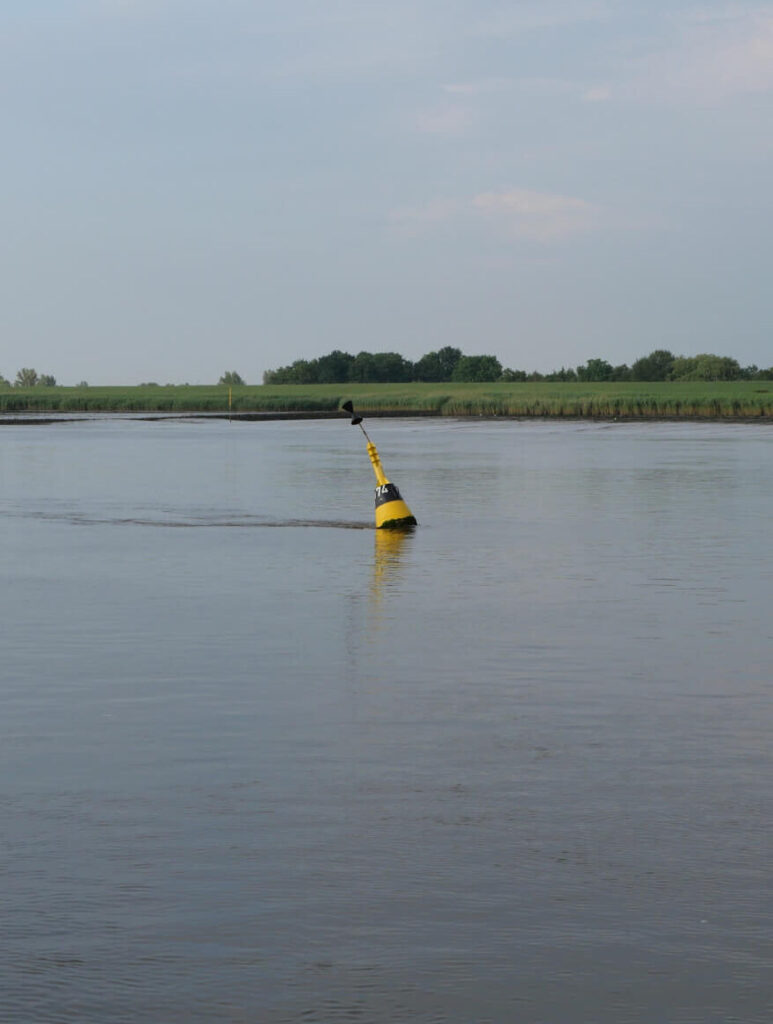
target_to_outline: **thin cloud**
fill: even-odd
[[[423,111],[416,117],[415,126],[421,133],[444,136],[457,137],[465,133],[470,126],[473,119],[470,110],[463,106],[453,105],[433,110]]]
[[[612,89],[606,84],[589,85],[575,79],[544,76],[527,76],[518,78],[490,78],[445,84],[442,88],[448,94],[463,97],[471,102],[481,98],[485,103],[488,97],[500,97],[504,94],[539,98],[546,97],[580,97],[583,101],[595,103],[609,100],[612,96]]]
[[[703,24],[737,22],[741,19],[770,15],[770,6],[758,5],[753,6],[743,3],[730,3],[723,6],[697,6],[676,16],[681,24]]]
[[[513,87],[514,81],[509,78],[487,78],[472,81],[444,84],[443,90],[452,95],[459,95],[467,97],[473,97],[482,96],[505,92]]]
[[[610,99],[612,94],[610,88],[605,86],[595,86],[588,89],[583,93],[582,98],[585,102],[595,103],[604,102]]]
[[[598,212],[595,206],[582,199],[563,195],[516,188],[507,191],[482,193],[474,197],[472,204],[474,209],[501,228],[510,236],[545,242],[555,241],[588,231],[596,225]]]
[[[609,16],[609,4],[595,0],[563,0],[563,2],[550,2],[550,0],[531,1],[508,7],[480,21],[474,29],[474,35],[505,38],[533,31],[557,28],[582,23],[603,20]]]
[[[398,208],[390,214],[390,223],[393,229],[400,233],[413,236],[425,233],[427,230],[455,220],[464,208],[464,204],[455,199],[435,199],[419,206]]]
[[[729,9],[696,11],[677,21],[679,39],[673,46],[649,57],[641,65],[629,89],[635,98],[710,103],[737,96],[773,92],[773,15],[769,10],[756,8],[738,11]]]
[[[484,192],[467,199],[449,198],[436,199],[419,206],[399,208],[391,213],[390,220],[392,228],[400,233],[414,236],[435,231],[444,226],[467,222],[469,227],[482,221],[511,238],[518,238],[547,243],[561,240],[590,230],[598,226],[599,211],[594,205],[580,198],[526,189],[515,188],[498,192]]]

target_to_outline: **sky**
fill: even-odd
[[[412,360],[448,344],[468,354],[494,353],[507,368],[547,371],[597,358],[627,364],[658,347],[689,355],[710,351],[768,368],[773,356],[773,3],[624,0],[4,0],[0,14],[0,137],[2,141],[2,229],[0,233],[0,374],[11,379],[22,366],[53,374],[60,384],[213,383],[228,369],[257,384],[265,370],[332,351],[396,351]]]

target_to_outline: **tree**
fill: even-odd
[[[414,376],[417,381],[424,382],[440,382],[443,378],[443,371],[438,352],[432,351],[422,356],[414,365]]]
[[[621,364],[614,367],[611,375],[609,379],[612,381],[629,381],[633,379],[632,375],[632,371],[627,364]]]
[[[54,387],[56,384],[56,380],[54,376],[49,374],[43,374],[39,377],[37,382],[38,386],[50,387]]]
[[[562,366],[559,371],[554,371],[545,375],[544,379],[551,382],[556,381],[560,382],[575,381],[577,380],[577,373],[572,367],[566,368]]]
[[[244,381],[238,372],[234,371],[226,371],[220,378],[218,383],[222,385],[243,385]]]
[[[354,356],[339,350],[335,350],[317,360],[319,383],[342,383],[349,381],[349,369],[354,360]]]
[[[462,382],[490,382],[498,380],[502,374],[502,367],[500,362],[494,355],[477,355],[475,356],[462,356],[457,362],[452,375],[452,380]]]
[[[614,371],[614,369],[608,361],[598,358],[588,360],[586,364],[578,366],[576,370],[578,379],[583,382],[601,382],[610,380]]]
[[[705,353],[690,357],[679,357],[674,360],[670,379],[677,380],[693,380],[712,381],[735,380],[741,376],[741,365],[734,359],[730,357],[723,357],[712,354]]]
[[[22,368],[17,373],[15,383],[15,387],[34,387],[38,382],[38,373],[32,368]]]
[[[637,381],[663,381],[668,379],[672,372],[675,356],[668,350],[658,350],[652,351],[649,355],[636,359],[631,368],[631,379]]]
[[[414,365],[414,379],[418,381],[435,382],[450,381],[457,365],[462,356],[461,350],[451,346],[446,346],[437,351],[433,351],[426,354]]]
[[[374,357],[372,353],[365,351],[361,351],[355,356],[353,361],[349,368],[349,380],[353,382],[361,382],[366,383],[375,380]]]
[[[383,352],[373,354],[373,375],[372,380],[376,382],[393,382],[397,383],[410,381],[413,375],[413,364],[398,353],[392,352]]]
[[[293,362],[290,366],[280,367],[275,370],[268,370],[263,373],[263,384],[313,384],[318,383],[318,360],[309,361],[301,359]]]
[[[445,346],[439,350],[437,354],[441,369],[442,374],[441,381],[450,381],[459,362],[464,357],[460,349],[450,346]]]

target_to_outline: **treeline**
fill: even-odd
[[[501,363],[495,356],[485,355],[467,356],[458,349],[448,346],[426,354],[415,363],[394,352],[373,353],[362,351],[355,356],[337,349],[320,358],[309,360],[297,360],[289,366],[267,371],[263,375],[263,384],[378,383],[435,382],[451,381],[464,382],[494,381],[502,378],[503,370]]]
[[[263,376],[263,384],[298,384],[359,383],[541,381],[553,382],[658,381],[720,381],[773,379],[773,367],[762,369],[754,365],[742,367],[734,358],[704,353],[694,356],[677,356],[665,349],[658,349],[628,365],[614,365],[601,358],[589,359],[585,364],[544,373],[502,367],[498,357],[491,355],[467,356],[459,349],[448,346],[423,356],[415,363],[394,352],[375,353],[361,352],[354,356],[339,349],[313,360],[297,360],[288,366],[266,371]]]
[[[458,348],[447,346],[437,351],[429,352],[414,363],[395,352],[370,353],[363,351],[354,356],[339,349],[313,360],[298,360],[287,366],[263,373],[263,384],[311,385],[315,384],[445,382],[465,383],[488,382],[620,382],[773,380],[773,366],[763,370],[755,365],[743,366],[734,358],[705,353],[694,356],[676,356],[666,349],[658,349],[628,365],[614,365],[601,358],[594,358],[576,367],[565,367],[546,373],[504,367],[495,355],[466,355]],[[26,389],[57,386],[55,378],[49,374],[38,374],[34,368],[21,368],[12,384],[0,374],[0,389]],[[218,380],[219,385],[244,385],[245,381],[237,371],[227,371]],[[159,387],[155,382],[148,382],[138,387]],[[88,388],[88,382],[82,381],[75,387]]]
[[[521,371],[505,370],[502,378],[508,380],[564,380],[584,382],[625,381],[649,382],[664,381],[721,381],[773,379],[773,367],[761,369],[755,365],[742,367],[738,361],[730,357],[705,353],[694,356],[676,356],[668,350],[658,349],[636,360],[630,367],[626,364],[614,366],[604,359],[589,359],[587,363],[572,369],[563,369],[547,375],[526,374]]]

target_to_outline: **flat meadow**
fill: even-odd
[[[479,416],[647,419],[756,419],[773,417],[773,381],[673,382],[617,382],[613,383],[541,382],[357,384],[279,385],[240,385],[231,387],[220,385],[166,385],[4,388],[0,393],[0,413],[111,413],[222,414],[333,415],[344,400],[351,399],[359,412],[372,415]]]

